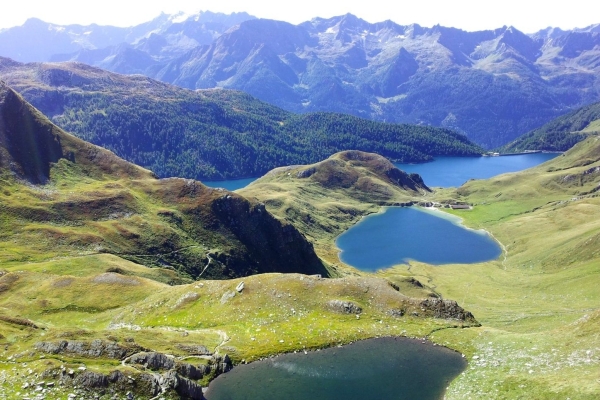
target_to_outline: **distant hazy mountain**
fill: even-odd
[[[27,20],[23,26],[0,30],[0,55],[22,62],[41,61],[64,61],[77,59],[82,62],[95,65],[106,64],[106,66],[123,66],[121,53],[130,50],[146,55],[145,61],[151,63],[180,55],[198,46],[209,44],[228,29],[244,21],[255,18],[245,13],[234,13],[229,15],[207,11],[189,15],[182,13],[172,15],[162,14],[153,20],[136,26],[124,28],[92,24],[88,26],[74,25],[63,26],[45,22],[35,18]],[[140,61],[130,60],[134,65]]]
[[[600,25],[569,31],[549,28],[528,36],[512,27],[476,32],[438,26],[424,28],[417,25],[401,26],[389,21],[372,24],[349,14],[328,19],[317,18],[299,25],[278,21],[251,18],[246,14],[228,19],[220,14],[210,14],[212,18],[223,18],[222,30],[212,29],[214,41],[195,40],[188,47],[182,38],[192,38],[192,34],[182,33],[200,27],[203,14],[175,24],[173,17],[163,16],[147,24],[132,28],[147,33],[127,36],[144,39],[113,41],[103,47],[99,44],[88,50],[80,50],[68,56],[52,56],[54,60],[77,60],[121,73],[139,73],[190,89],[222,87],[243,90],[263,100],[294,112],[327,111],[342,112],[382,121],[427,124],[459,130],[478,143],[489,148],[500,146],[572,109],[600,100]],[[11,43],[22,43],[35,34],[24,26],[0,33],[0,43],[6,43],[6,35],[11,34]],[[0,44],[0,55],[12,55]],[[46,52],[50,52],[50,38],[45,38],[48,43]],[[170,28],[180,33],[170,35]],[[167,24],[169,29],[155,28]],[[69,53],[64,49],[53,53]],[[16,32],[23,32],[20,40]]]

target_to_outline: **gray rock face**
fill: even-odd
[[[78,387],[86,393],[117,394],[135,393],[135,398],[143,398],[155,396],[161,393],[176,392],[181,398],[192,399],[205,399],[202,395],[202,386],[195,381],[214,371],[217,375],[232,369],[231,361],[228,356],[217,356],[212,358],[209,365],[201,365],[195,366],[186,363],[176,362],[162,353],[140,353],[131,358],[134,362],[129,361],[132,365],[145,363],[148,368],[157,371],[165,371],[161,374],[153,373],[124,374],[122,371],[116,370],[107,375],[91,371],[75,371],[55,368],[45,372],[44,377],[52,379],[59,379],[61,385]]]
[[[77,376],[73,381],[74,385],[78,386],[82,386],[88,388],[104,388],[108,387],[109,382],[108,377],[102,374],[97,373],[90,371],[85,371]]]
[[[139,353],[134,355],[127,360],[128,363],[133,364],[137,364],[142,365],[150,369],[155,371],[162,370],[169,370],[175,368],[175,360],[161,353],[153,352],[146,353]]]
[[[194,345],[178,344],[177,347],[191,355],[211,355],[212,353],[206,346],[202,345]]]
[[[169,371],[161,377],[162,381],[162,385],[174,389],[182,398],[195,399],[204,399],[202,388],[201,386],[191,380],[186,378],[179,375],[174,371]]]
[[[316,168],[312,167],[298,172],[297,175],[298,178],[307,178],[311,176],[316,172]]]
[[[206,374],[210,372],[210,367],[206,365],[200,365],[197,367],[190,364],[184,363],[178,363],[175,368],[176,372],[180,375],[190,379],[197,380],[202,378]]]
[[[64,340],[57,342],[40,342],[36,343],[35,348],[40,351],[52,354],[73,354],[82,356],[98,358],[122,359],[142,349],[138,345],[133,345],[130,347],[123,347],[116,343],[97,339],[91,342],[75,341]]]
[[[126,375],[122,372],[118,370],[113,371],[107,375],[91,371],[75,372],[71,373],[65,370],[60,371],[54,370],[47,370],[44,374],[53,378],[58,378],[61,386],[77,388],[83,398],[92,398],[96,395],[110,394],[117,395],[123,395],[134,392],[141,398],[151,397],[161,393],[161,387],[156,377],[147,373],[138,374],[134,376]]]

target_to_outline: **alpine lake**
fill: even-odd
[[[210,385],[206,395],[207,400],[277,399],[298,400],[342,399],[400,399],[433,400],[442,398],[449,383],[466,368],[466,362],[460,354],[449,349],[419,340],[404,338],[377,338],[358,342],[346,346],[313,352],[280,355],[274,358],[239,366],[215,379]],[[469,230],[460,224],[460,219],[437,210],[422,209],[417,207],[387,207],[380,213],[366,217],[337,238],[336,244],[340,250],[340,260],[361,270],[373,271],[414,260],[436,265],[455,263],[476,263],[498,258],[502,251],[498,243],[484,231]],[[470,179],[483,179],[507,172],[514,172],[535,166],[558,155],[554,153],[534,153],[512,156],[468,158],[443,157],[427,164],[395,164],[398,168],[411,173],[419,173],[429,187],[447,187],[458,186]],[[236,180],[241,186],[226,186],[227,181],[218,182],[220,186],[233,190],[243,187],[253,180]]]
[[[449,349],[420,340],[404,338],[378,338],[356,342],[349,345],[305,353],[287,354],[237,367],[215,379],[210,385],[206,395],[207,400],[259,399],[264,400],[325,400],[338,399],[353,400],[376,399],[398,399],[425,400],[442,398],[448,384],[466,368],[466,362],[460,354]]]
[[[438,157],[432,162],[417,164],[394,164],[400,169],[408,173],[419,173],[429,187],[458,187],[470,179],[486,179],[504,173],[515,172],[530,168],[556,157],[560,153],[530,153],[509,156],[489,157]],[[219,187],[232,191],[245,187],[258,178],[244,178],[242,179],[211,181],[201,181],[207,186],[215,188]]]

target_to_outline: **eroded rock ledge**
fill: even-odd
[[[127,374],[118,369],[106,374],[90,371],[86,367],[70,368],[63,366],[46,370],[43,375],[44,379],[53,381],[47,384],[71,387],[80,395],[96,394],[97,395],[129,394],[146,398],[174,392],[183,398],[196,399],[203,399],[201,379],[207,378],[203,382],[222,373],[229,371],[233,364],[227,355],[211,354],[195,357],[196,363],[184,362],[172,356],[158,352],[146,351],[135,344],[124,346],[114,342],[99,340],[89,342],[61,340],[56,342],[39,342],[34,346],[39,352],[94,358],[120,359],[122,365],[135,368],[138,372],[133,374]],[[25,384],[24,388],[34,388],[40,384],[33,381]],[[197,345],[198,348],[204,350],[204,346]]]

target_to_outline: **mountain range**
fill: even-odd
[[[119,69],[118,64],[127,65],[128,59],[119,59],[131,52],[140,52],[158,60],[179,56],[196,47],[209,44],[230,28],[246,20],[255,18],[245,13],[235,13],[228,15],[219,13],[204,12],[191,15],[180,13],[172,15],[162,14],[151,21],[129,28],[95,25],[59,25],[48,23],[36,18],[29,19],[21,26],[0,30],[0,47],[4,56],[25,62],[59,60],[77,53],[77,57],[95,59],[102,56],[112,61],[105,66]]]
[[[318,18],[296,25],[280,21],[253,18],[247,14],[226,15],[202,13],[194,16],[161,16],[151,22],[127,29],[95,26],[61,26],[30,20],[25,25],[0,32],[0,55],[20,61],[79,61],[124,74],[138,73],[190,89],[223,87],[242,90],[258,98],[293,112],[331,111],[347,113],[380,121],[425,124],[456,129],[486,148],[498,147],[568,111],[600,99],[600,25],[566,31],[552,27],[533,34],[525,34],[512,27],[475,32],[439,26],[427,28],[416,25],[401,26],[391,21],[371,24],[351,14],[327,19]],[[44,45],[27,46],[32,40]]]

